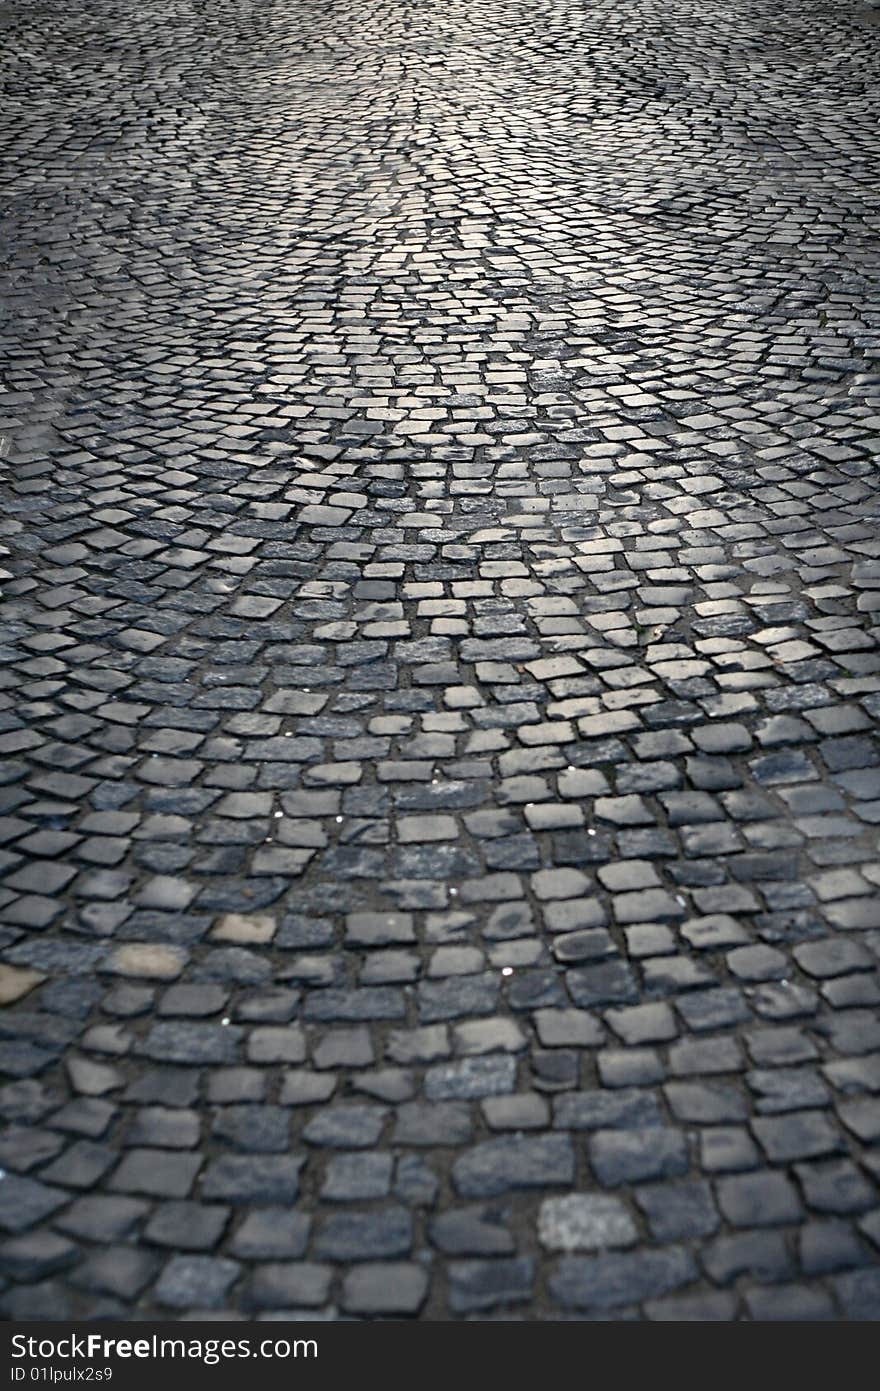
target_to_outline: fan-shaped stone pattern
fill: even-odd
[[[876,453],[876,33],[859,4],[649,5],[643,1],[324,5],[101,0],[87,7],[4,5],[4,324],[0,925],[2,1313],[13,1318],[309,1314],[352,1317],[868,1318],[880,1315],[878,919],[880,790]]]

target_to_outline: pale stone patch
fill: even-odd
[[[28,968],[22,968],[6,965],[0,965],[0,1006],[8,1005],[25,996],[38,985],[46,980],[46,976],[41,972]]]
[[[180,975],[186,960],[185,952],[171,945],[133,942],[119,947],[107,961],[105,969],[113,973],[126,976],[170,980]]]
[[[231,942],[239,944],[264,944],[270,942],[275,934],[277,927],[275,919],[269,915],[229,913],[222,917],[210,934],[212,940]]]
[[[551,1250],[574,1251],[627,1246],[636,1242],[638,1233],[632,1218],[623,1203],[618,1199],[603,1194],[571,1194],[545,1200],[541,1206],[538,1219],[538,1235],[543,1246]]]

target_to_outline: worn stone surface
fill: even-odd
[[[629,1246],[636,1242],[638,1234],[634,1223],[624,1204],[619,1200],[606,1195],[573,1193],[561,1198],[548,1198],[542,1203],[538,1220],[538,1235],[541,1242],[547,1249],[560,1251],[593,1250],[609,1247]]]
[[[260,1319],[308,1309],[326,1318],[880,1318],[880,716],[876,180],[878,65],[876,13],[856,0],[755,0],[744,17],[717,0],[656,10],[639,0],[533,0],[328,6],[17,1],[2,8],[4,205],[0,505],[0,1314],[26,1318],[180,1317],[210,1311]]]

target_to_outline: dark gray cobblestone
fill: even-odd
[[[858,0],[652,7],[643,0],[334,5],[102,1],[86,6],[3,6],[4,374],[0,399],[0,1069],[0,1313],[17,1318],[219,1315],[393,1318],[877,1319],[880,1315],[880,715],[876,185],[878,30]]]

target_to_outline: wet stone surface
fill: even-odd
[[[722,4],[512,3],[332,6],[97,2],[89,4],[4,6],[4,299],[0,538],[0,1068],[0,1312],[11,1318],[317,1314],[331,1318],[875,1318],[880,1316],[880,741],[880,510],[876,489],[876,33],[855,3],[756,0],[746,18]]]

